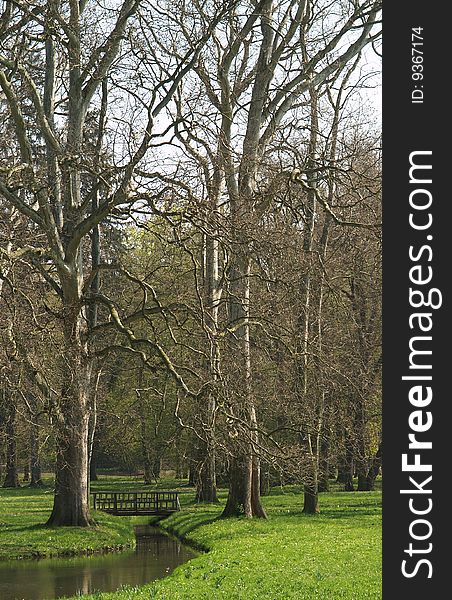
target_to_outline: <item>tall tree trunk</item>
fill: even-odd
[[[55,492],[53,509],[47,525],[52,526],[68,525],[73,526],[87,526],[92,524],[87,496],[88,476],[88,419],[79,406],[75,406],[71,411],[66,413],[64,423],[60,427],[57,440],[57,456],[55,480]]]
[[[100,278],[99,266],[101,261],[101,248],[100,225],[99,223],[92,228],[91,235],[91,261],[92,279],[90,287],[90,292],[92,296],[88,309],[88,336],[98,324],[98,305],[96,301],[96,295],[99,294],[101,281]],[[88,502],[89,498],[90,482],[97,480],[96,466],[95,462],[94,451],[97,427],[97,392],[100,375],[98,371],[96,379],[96,384],[91,388],[89,432],[88,436],[89,444],[88,448],[89,466],[88,495]],[[106,116],[108,95],[107,78],[105,77],[102,81],[101,109],[100,110],[96,144],[94,164],[94,173],[99,173],[100,159],[103,141]],[[96,175],[93,179],[94,190],[91,206],[91,211],[93,215],[99,209],[101,182]],[[93,369],[97,370],[98,366],[93,364]]]
[[[366,454],[366,434],[365,411],[364,402],[361,397],[356,397],[353,403],[354,405],[354,425],[355,447],[355,466],[358,483],[357,488],[358,491],[368,491],[368,479],[369,463]]]
[[[244,508],[247,503],[245,486],[246,478],[246,464],[240,463],[238,459],[234,458],[230,461],[229,474],[229,489],[226,506],[221,515],[225,517],[234,516],[238,516],[244,513]]]
[[[16,488],[20,487],[17,466],[16,430],[16,408],[15,401],[7,393],[6,418],[6,425],[5,429],[6,437],[6,469],[5,478],[3,484],[3,488]]]
[[[76,526],[88,526],[92,524],[90,513],[88,491],[89,471],[88,448],[89,410],[88,405],[90,396],[91,374],[91,363],[87,355],[86,342],[83,342],[82,323],[78,306],[68,306],[64,327],[66,349],[63,366],[65,370],[66,382],[62,391],[57,437],[57,455],[55,481],[55,492],[53,509],[47,524],[53,526],[69,525]]]
[[[266,518],[266,514],[260,499],[260,461],[257,452],[258,437],[256,412],[252,395],[250,339],[249,323],[250,275],[251,264],[247,249],[243,252],[243,243],[237,242],[234,248],[236,255],[231,257],[231,277],[230,282],[231,290],[230,314],[231,330],[235,332],[230,337],[230,352],[234,362],[233,367],[237,376],[236,405],[234,409],[239,417],[247,424],[240,428],[238,443],[235,448],[235,456],[231,462],[229,490],[227,503],[223,512],[224,517],[235,516],[242,513],[247,517],[259,517]]]
[[[264,469],[261,462],[260,483],[260,494],[261,496],[265,496],[269,494],[270,492],[270,470],[267,464]]]
[[[323,435],[322,437],[320,449],[320,462],[319,485],[319,492],[325,492],[329,491],[330,462],[330,458],[329,454],[330,450],[330,443],[329,436],[327,431],[327,427],[324,427]]]
[[[264,148],[261,142],[261,134],[264,123],[264,108],[270,83],[274,74],[275,65],[272,65],[272,51],[274,47],[275,32],[272,21],[274,7],[272,0],[267,0],[260,5],[259,18],[262,35],[251,92],[238,176],[234,164],[232,127],[234,108],[236,102],[229,79],[233,53],[227,53],[220,69],[221,103],[222,121],[219,142],[220,155],[230,202],[231,243],[230,248],[229,294],[230,352],[237,381],[230,385],[236,399],[232,408],[243,423],[237,429],[238,437],[232,454],[228,500],[222,516],[236,515],[242,512],[248,517],[266,517],[260,498],[260,463],[258,453],[258,439],[256,409],[252,392],[252,380],[249,319],[250,309],[251,243],[254,234],[253,225],[257,225],[261,215],[257,213],[256,198],[258,172]]]
[[[196,464],[193,459],[190,459],[190,461],[188,473],[188,485],[192,487],[196,487]]]
[[[257,421],[251,386],[251,362],[249,328],[250,258],[247,255],[247,249],[243,255],[243,244],[237,243],[234,249],[235,255],[231,260],[231,294],[230,313],[231,329],[236,331],[231,337],[230,352],[235,361],[234,365],[238,378],[237,389],[242,398],[237,398],[236,412],[245,422],[248,426],[245,430],[241,430],[236,448],[236,455],[231,461],[228,499],[222,516],[227,517],[243,514],[247,517],[257,517],[266,518],[266,514],[260,499],[260,462],[257,453]]]
[[[254,462],[252,456],[248,455],[238,459],[232,458],[229,473],[229,489],[227,502],[222,514],[223,517],[230,517],[243,515],[247,517],[257,517],[266,518],[266,513],[262,506],[260,499],[260,480],[258,470],[259,466],[258,462]]]
[[[157,481],[160,477],[160,473],[162,464],[162,460],[160,456],[155,456],[152,462],[152,473],[155,481]]]
[[[64,344],[62,367],[63,384],[60,402],[58,428],[56,436],[57,450],[54,505],[48,522],[48,526],[89,526],[92,522],[89,503],[89,452],[88,448],[89,430],[92,364],[88,354],[86,316],[82,302],[84,278],[83,270],[82,240],[77,238],[76,232],[79,222],[83,217],[81,210],[81,168],[78,160],[65,162],[61,167],[61,188],[63,212],[63,222],[61,232],[61,248],[54,241],[58,235],[54,230],[49,237],[55,249],[59,277],[61,284],[63,309],[62,313]],[[71,33],[67,46],[68,66],[68,94],[66,151],[77,158],[83,155],[83,130],[86,114],[81,77],[82,62],[80,12],[84,7],[77,2],[70,2],[68,23]]]
[[[214,443],[212,439],[209,439],[205,442],[201,440],[202,448],[204,451],[204,455],[198,463],[197,467],[196,488],[196,502],[213,503],[218,501],[217,495],[216,480],[215,451]]]
[[[93,444],[92,450],[90,454],[89,465],[89,480],[90,482],[99,480],[98,479],[97,468],[97,461],[96,448]]]
[[[39,487],[43,486],[41,467],[39,452],[39,440],[37,428],[33,425],[33,431],[31,432],[30,441],[31,446],[30,450],[30,466],[31,476],[30,487]]]
[[[297,324],[299,337],[296,368],[297,372],[296,388],[295,393],[298,401],[302,406],[307,404],[308,398],[308,372],[310,365],[309,350],[312,306],[313,249],[317,204],[314,191],[308,191],[307,195],[303,242],[303,250],[306,263],[300,282],[300,291],[301,301]],[[318,469],[319,437],[321,426],[321,421],[317,419],[312,428],[317,430],[316,434],[308,432],[304,440],[308,459],[309,471],[306,475],[307,482],[304,488],[304,505],[303,512],[310,513],[318,513]],[[307,180],[310,187],[315,187],[315,174],[318,130],[317,97],[316,91],[311,87],[310,92],[310,136],[307,165]],[[319,407],[314,407],[311,413],[316,414]]]
[[[381,468],[382,456],[382,442],[380,442],[378,449],[371,463],[368,474],[367,479],[367,485],[368,491],[372,491],[375,485],[375,481],[379,473]]]
[[[312,485],[306,484],[304,487],[304,498],[303,513],[310,514],[315,514],[320,512],[318,498],[318,483],[316,480]]]
[[[210,220],[213,233],[205,236],[204,280],[205,312],[205,325],[208,347],[206,352],[209,358],[207,368],[207,377],[213,382],[218,379],[219,361],[217,339],[218,317],[218,306],[221,294],[219,282],[219,253],[218,232],[215,224],[216,220],[223,175],[217,170],[213,179],[210,192],[211,200]],[[203,425],[202,437],[198,440],[200,461],[197,466],[197,485],[196,502],[217,503],[216,472],[215,456],[216,450],[215,428],[216,400],[214,392],[210,390],[205,401],[206,405],[201,410]]]
[[[95,447],[97,424],[97,387],[98,377],[95,385],[90,387],[89,391],[88,406],[89,415],[88,424],[88,435],[87,442],[88,446],[87,450],[88,458],[88,470],[87,493],[88,501],[89,503],[90,486],[90,482],[97,480],[95,457],[94,453],[95,451]]]
[[[147,455],[144,466],[144,477],[143,475],[145,485],[150,485],[156,483],[160,477],[160,475],[162,460],[160,456],[153,456],[150,454]]]
[[[177,446],[176,449],[177,454],[176,459],[176,478],[178,479],[182,479],[186,478],[188,474],[186,470],[185,457],[182,453],[182,449]]]
[[[345,432],[345,456],[343,476],[344,478],[344,491],[354,491],[353,475],[354,473],[354,447],[353,440],[349,432]]]
[[[37,414],[37,407],[36,396],[32,393],[28,393],[28,402],[30,409],[30,431],[29,435],[30,453],[30,470],[31,474],[30,487],[39,487],[43,486],[41,468],[39,446],[39,438],[40,430]]]
[[[155,483],[156,479],[154,471],[154,463],[151,451],[146,442],[146,446],[142,444],[143,460],[143,477],[145,485],[150,485]]]

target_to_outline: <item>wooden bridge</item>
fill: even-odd
[[[180,506],[178,492],[144,491],[137,491],[133,492],[93,492],[93,509],[99,510],[116,515],[166,515],[180,510]]]

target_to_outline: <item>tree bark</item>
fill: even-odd
[[[370,462],[370,466],[365,473],[358,472],[358,491],[371,491],[374,489],[376,477],[378,476],[381,466],[382,446],[381,442],[375,455]]]
[[[329,491],[329,480],[330,468],[329,445],[329,441],[324,432],[324,436],[321,441],[320,454],[320,462],[319,485],[319,492],[325,492]]]
[[[317,205],[316,197],[314,191],[308,191],[306,202],[306,216],[303,240],[303,249],[306,265],[300,280],[300,293],[301,301],[297,318],[298,334],[297,382],[295,391],[297,400],[301,405],[306,405],[308,397],[308,385],[310,362],[310,345],[312,323],[313,295],[312,285],[313,273],[313,252]],[[319,468],[320,436],[322,425],[324,397],[321,390],[315,390],[312,395],[318,395],[320,399],[316,406],[310,407],[314,418],[313,427],[316,433],[307,433],[305,441],[305,446],[308,456],[309,472],[305,475],[309,482],[304,487],[304,505],[303,512],[318,513],[318,476]],[[307,165],[308,173],[307,177],[310,188],[315,186],[314,170],[316,166],[317,143],[318,137],[318,98],[316,90],[311,87],[310,92],[310,135]],[[319,312],[321,309],[322,295],[320,290],[319,297]],[[319,313],[319,328],[321,322]]]
[[[356,444],[357,448],[355,464],[358,482],[357,487],[357,491],[368,491],[368,475],[369,467],[366,454],[365,421],[365,416],[364,403],[362,398],[358,397],[355,402],[355,428]]]
[[[246,465],[239,462],[238,459],[233,458],[231,461],[229,471],[229,490],[226,505],[221,516],[226,517],[238,516],[245,513],[245,507],[248,502],[245,489],[246,472]]]
[[[31,409],[30,420],[31,418],[30,433],[30,462],[31,480],[29,486],[32,487],[43,487],[39,448],[39,436],[40,430],[36,414],[37,413],[36,398],[34,394],[29,394],[28,397]]]
[[[156,481],[160,478],[160,473],[162,466],[162,460],[161,456],[158,456],[154,458],[153,465],[153,473]]]
[[[196,470],[194,461],[191,459],[189,467],[188,476],[188,485],[192,487],[196,487]]]
[[[375,481],[379,473],[381,468],[382,458],[382,442],[380,442],[377,452],[374,457],[368,474],[368,490],[371,491],[373,490],[375,485]]]
[[[91,453],[89,464],[89,481],[96,481],[98,480],[97,467],[96,454],[95,447],[93,447],[93,449]]]
[[[262,464],[261,462],[260,481],[260,494],[261,496],[265,496],[269,494],[270,492],[270,471],[268,467],[264,468],[262,468]]]
[[[90,482],[98,480],[96,469],[95,449],[97,429],[97,390],[100,373],[97,374],[96,381],[96,385],[91,388],[91,416],[89,424],[89,445],[88,449],[89,457],[89,475],[88,490],[89,492]],[[100,276],[99,267],[101,260],[101,248],[100,225],[99,223],[92,228],[91,235],[91,261],[92,279],[90,287],[90,292],[94,297],[100,292]],[[94,172],[98,174],[101,153],[104,135],[104,131],[107,108],[108,90],[106,77],[102,81],[102,95],[101,108],[99,118],[95,153],[94,164]],[[98,306],[96,301],[92,299],[87,309],[88,330],[90,334],[98,324]],[[92,200],[91,209],[92,215],[98,210],[100,197],[100,183],[99,179],[96,175],[93,179],[93,185],[95,189]]]
[[[315,514],[320,512],[318,501],[318,486],[316,482],[312,485],[304,485],[304,500],[303,513],[310,514]]]
[[[161,465],[161,457],[150,452],[145,456],[144,471],[144,484],[149,485],[157,482],[160,477]]]
[[[6,467],[5,478],[3,484],[3,488],[16,488],[21,487],[19,481],[17,466],[16,430],[15,422],[16,420],[16,407],[13,399],[9,398],[9,406],[7,406],[6,427],[5,426],[6,440]]]
[[[230,351],[234,361],[234,366],[237,376],[237,392],[243,396],[237,399],[235,410],[249,426],[249,430],[241,430],[236,450],[236,456],[231,462],[229,491],[227,503],[222,516],[227,517],[243,514],[248,518],[255,517],[267,518],[260,499],[260,462],[256,452],[256,448],[258,440],[256,414],[251,386],[251,362],[249,325],[250,271],[251,265],[246,246],[238,241],[233,250],[231,260],[231,286],[230,319],[232,326],[236,331],[230,338]],[[240,229],[240,213],[234,225]]]
[[[212,445],[212,440],[202,441],[202,449],[204,449],[204,459],[199,462],[197,467],[196,496],[196,502],[213,503],[218,502],[217,493],[216,482],[215,449]]]
[[[88,493],[89,473],[88,439],[90,414],[88,408],[91,380],[91,363],[87,355],[86,341],[83,341],[82,324],[79,307],[69,306],[65,313],[64,328],[66,347],[64,362],[66,381],[62,393],[57,438],[57,453],[54,503],[52,512],[47,524],[51,526],[90,526],[93,522],[91,518]]]
[[[141,415],[141,443],[143,460],[144,472],[143,476],[144,478],[144,483],[147,485],[153,484],[155,480],[153,470],[151,451],[149,447],[150,442],[148,438],[148,433],[146,423],[146,417],[143,412]]]
[[[338,467],[336,481],[336,483],[339,483],[344,484],[346,480],[347,477],[346,472],[347,470],[345,464],[345,460],[338,465]]]
[[[87,495],[88,475],[88,454],[87,450],[88,430],[88,418],[81,415],[77,417],[73,416],[59,429],[57,444],[57,455],[54,504],[50,518],[47,522],[47,526],[90,526],[92,522]]]
[[[205,325],[207,346],[206,353],[208,357],[206,368],[207,378],[213,382],[218,381],[219,359],[217,343],[218,313],[218,306],[221,294],[219,282],[219,252],[218,233],[215,223],[219,203],[222,180],[222,173],[217,169],[211,185],[210,194],[211,199],[210,216],[212,235],[205,235],[204,288],[204,292],[206,308],[205,313]],[[202,439],[198,440],[198,450],[199,460],[196,471],[196,502],[213,503],[218,502],[216,483],[216,438],[215,431],[216,399],[214,392],[210,391],[207,396],[206,400],[202,399],[205,403],[200,410],[203,424]]]
[[[227,503],[221,517],[234,517],[238,516],[266,518],[266,514],[262,506],[260,499],[260,490],[259,463],[250,456],[245,456],[240,459],[234,458],[231,461],[229,476],[230,482]]]
[[[345,451],[344,472],[343,470],[344,480],[344,491],[354,491],[353,475],[354,471],[354,452],[353,441],[350,436],[350,434],[346,432],[345,443],[346,444]]]

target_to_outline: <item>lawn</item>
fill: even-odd
[[[302,513],[303,499],[299,489],[293,487],[285,490],[276,489],[264,500],[269,520],[218,519],[221,507],[186,506],[182,511],[161,522],[162,526],[192,544],[207,551],[174,571],[170,577],[141,588],[130,588],[114,593],[85,596],[87,600],[142,600],[152,598],[163,600],[280,600],[291,599],[348,600],[381,599],[381,492],[356,493],[334,492],[321,495],[321,515],[308,516]]]
[[[181,492],[182,511],[161,521],[161,526],[206,552],[175,570],[171,576],[140,588],[127,588],[114,593],[85,595],[86,600],[213,600],[219,599],[242,600],[282,600],[291,599],[348,600],[381,599],[381,492],[348,493],[335,491],[321,495],[319,516],[302,514],[303,497],[299,487],[276,488],[263,500],[269,516],[268,520],[218,519],[227,493],[221,489],[219,506],[198,506],[193,503],[193,493],[176,481],[163,481],[158,488],[178,488]],[[99,525],[94,529],[72,528],[49,529],[43,526],[51,508],[52,492],[50,487],[43,490],[0,490],[0,558],[15,558],[42,555],[59,555],[125,545],[133,541],[132,525],[138,518],[116,517],[99,513],[94,514]],[[104,478],[93,486],[98,489],[129,489],[142,487],[141,481],[129,478]]]
[[[53,480],[46,477],[44,488],[33,489],[25,486],[17,489],[0,489],[0,560],[50,556],[60,556],[94,552],[106,549],[118,549],[135,543],[132,523],[138,520],[125,517],[116,517],[98,512],[94,514],[97,526],[91,529],[76,527],[52,528],[43,526],[51,513],[53,498]],[[109,478],[107,485],[115,486],[119,489],[137,485],[137,483],[125,478]],[[100,482],[96,487],[104,489],[106,482]]]

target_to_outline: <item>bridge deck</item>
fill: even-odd
[[[100,491],[91,493],[93,497],[93,509],[99,510],[116,515],[166,515],[180,510],[180,506],[178,492],[145,491],[109,492]]]

